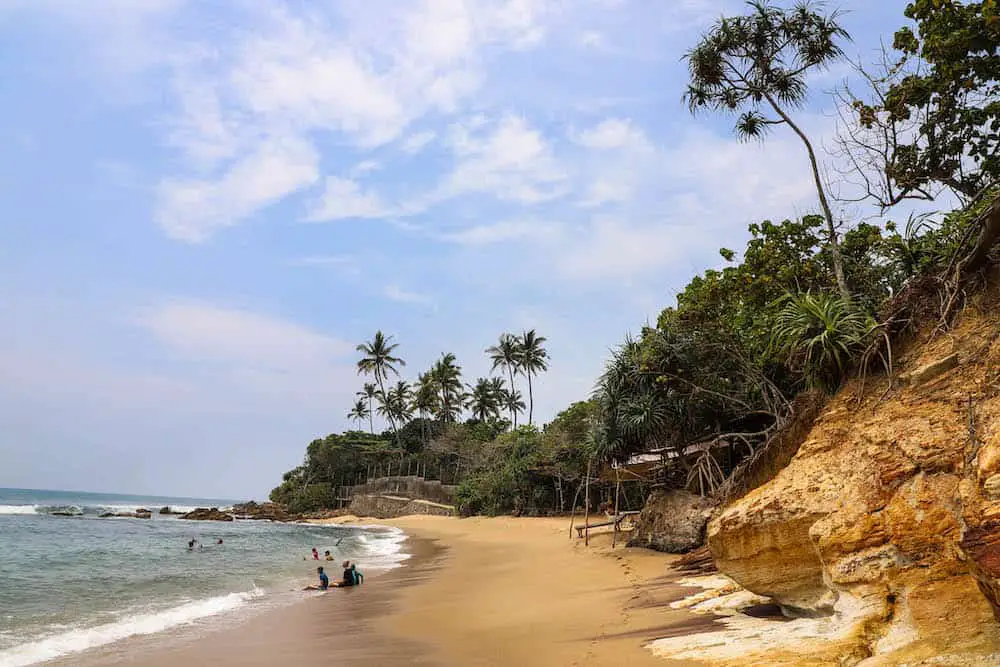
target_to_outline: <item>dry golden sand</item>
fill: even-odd
[[[413,516],[382,522],[402,528],[408,534],[432,540],[445,547],[435,575],[402,591],[391,613],[380,620],[378,627],[391,637],[425,643],[436,661],[451,665],[590,665],[671,667],[704,663],[658,658],[644,646],[655,638],[717,629],[710,617],[670,608],[670,603],[698,590],[680,587],[668,566],[675,558],[644,549],[611,548],[610,533],[596,535],[587,549],[577,538],[568,539],[568,519],[468,518]]]

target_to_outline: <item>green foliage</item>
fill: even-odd
[[[504,434],[491,443],[484,464],[461,483],[456,494],[456,502],[459,510],[463,515],[478,514],[495,515],[508,512],[520,513],[536,498],[529,473],[540,461],[541,441],[540,434],[530,427],[522,427],[512,433]]]
[[[918,59],[907,76],[903,77],[886,91],[884,107],[861,109],[870,113],[885,111],[895,120],[920,119],[915,136],[899,146],[890,176],[904,189],[920,188],[930,182],[943,183],[968,198],[1000,176],[1000,15],[996,0],[980,2],[959,2],[955,0],[916,0],[907,6],[904,14],[916,23],[916,32],[909,26],[896,32],[893,45],[905,58]]]
[[[874,327],[874,318],[857,311],[853,305],[832,294],[806,292],[797,294],[789,294],[784,300],[784,306],[777,316],[772,341],[777,351],[791,367],[800,370],[810,386],[833,390],[839,385]]]

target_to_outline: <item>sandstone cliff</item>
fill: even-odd
[[[727,506],[708,525],[708,542],[719,568],[749,590],[774,599],[789,615],[841,617],[849,631],[821,647],[739,664],[922,664],[995,664],[987,654],[1000,650],[1000,467],[1000,301],[995,290],[971,305],[947,334],[912,342],[901,351],[896,385],[874,387],[870,379],[863,397],[858,382],[844,388],[817,418],[792,460],[774,479]]]

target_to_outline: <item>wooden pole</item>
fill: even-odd
[[[616,545],[619,528],[618,516],[619,514],[619,502],[620,480],[620,468],[616,466],[615,471],[616,480],[615,493],[615,498],[613,524],[613,540],[612,549],[614,549]]]
[[[572,533],[575,516],[575,511],[577,503],[580,493],[583,488],[585,482],[581,481],[574,496],[573,503],[571,509],[571,517],[569,531],[569,538],[572,539]]]
[[[591,460],[588,458],[587,474],[585,482],[585,496],[584,500],[585,510],[585,525],[584,529],[585,537],[585,546],[589,546],[589,503],[590,499],[589,494],[589,488],[591,472]]]

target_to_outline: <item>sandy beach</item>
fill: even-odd
[[[333,522],[381,523],[401,527],[409,536],[405,548],[413,555],[403,567],[372,578],[357,590],[338,590],[208,628],[134,638],[46,664],[56,667],[70,666],[169,667],[182,664],[221,667],[282,665],[288,667],[322,664],[367,666],[384,665],[623,665],[672,667],[705,663],[664,659],[644,647],[651,640],[718,629],[710,616],[670,608],[670,603],[700,590],[677,584],[679,576],[668,568],[675,557],[643,549],[611,548],[610,533],[595,534],[588,549],[581,540],[567,538],[568,519],[472,518],[415,516],[386,521],[345,517]]]

